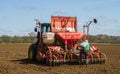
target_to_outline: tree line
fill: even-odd
[[[12,36],[2,35],[0,38],[0,43],[34,43],[36,41],[36,37],[34,36]]]
[[[89,41],[92,43],[111,43],[120,44],[120,36],[113,36],[102,34],[98,35],[94,35],[96,36],[90,35],[89,37]]]
[[[4,35],[0,36],[0,43],[33,43],[37,41],[35,40],[37,40],[35,35],[34,34],[30,34],[27,36],[12,36]],[[92,43],[113,43],[120,44],[120,36],[114,36],[104,35],[100,34],[102,35],[90,35],[89,38],[89,42]]]

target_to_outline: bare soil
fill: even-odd
[[[0,44],[0,74],[120,74],[120,45],[99,45],[99,48],[100,46],[102,52],[106,53],[107,57],[107,60],[105,64],[96,64],[86,65],[88,66],[84,65],[70,65],[66,64],[58,66],[51,67],[39,64],[39,62],[34,62],[30,63],[27,58],[28,52],[28,48],[30,44]]]

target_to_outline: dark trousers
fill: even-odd
[[[85,58],[87,62],[88,60],[89,50],[85,50]]]
[[[84,49],[80,51],[80,61],[82,59],[82,55],[86,56],[85,57],[85,60],[88,61],[88,58],[89,50],[84,50]]]

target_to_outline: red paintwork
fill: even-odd
[[[52,16],[51,19],[51,31],[54,32],[57,37],[64,42],[65,46],[65,50],[67,50],[67,47],[68,45],[73,46],[75,45],[77,41],[81,39],[84,35],[84,33],[78,33],[77,30],[77,18],[76,17],[72,17],[58,16]]]
[[[98,52],[99,50],[100,49],[96,46],[91,45],[90,48],[90,50],[94,52]]]
[[[81,39],[84,35],[84,33],[73,33],[75,32],[71,33],[69,32],[63,33],[65,32],[60,32],[55,34],[58,35],[64,42],[66,39],[67,43],[67,44],[71,44],[73,41],[77,41]]]
[[[68,29],[72,29],[75,30],[70,32],[77,32],[77,21],[76,17],[72,17],[58,16],[51,16],[51,31],[54,32],[60,32],[69,31],[66,29],[70,28]]]

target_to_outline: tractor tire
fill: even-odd
[[[37,45],[36,44],[32,44],[29,48],[28,53],[28,57],[29,61],[36,61],[37,49]]]

